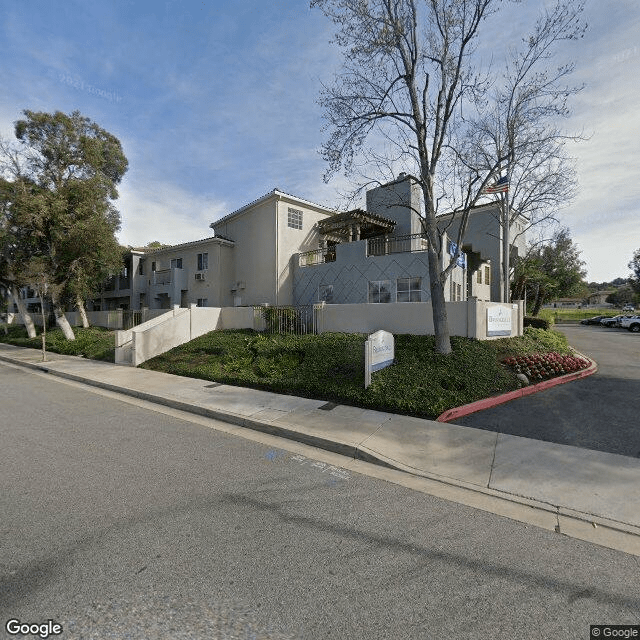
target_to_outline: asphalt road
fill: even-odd
[[[64,627],[60,638],[285,639],[472,638],[476,639],[589,638],[589,624],[640,624],[640,559],[440,499],[365,475],[319,466],[311,454],[303,459],[289,452],[126,403],[48,377],[0,364],[2,463],[0,467],[0,637],[10,637],[3,628],[11,617],[27,624],[52,620]]]
[[[594,359],[598,365],[598,371],[587,378],[554,387],[548,390],[528,396],[455,420],[456,424],[633,457],[640,457],[640,335],[625,330],[583,325],[558,325],[558,329],[566,335],[571,346]]]

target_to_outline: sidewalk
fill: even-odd
[[[640,555],[640,463],[639,459],[427,420],[210,382],[81,358],[50,353],[46,363],[41,362],[41,352],[0,343],[0,360],[193,413],[264,432],[474,492],[483,496],[509,501],[553,515],[557,531]],[[618,539],[617,544],[608,541],[612,535]]]

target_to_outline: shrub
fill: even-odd
[[[530,327],[548,330],[550,328],[551,322],[544,318],[535,317],[531,316],[525,316],[523,323],[525,328]]]

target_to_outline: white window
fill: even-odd
[[[302,225],[303,211],[291,208],[288,208],[288,226],[295,229],[302,229]]]
[[[391,282],[387,280],[383,281],[375,281],[369,282],[369,303],[387,303],[391,302]]]
[[[198,271],[207,270],[208,268],[208,253],[198,253],[197,256],[197,269]]]
[[[416,278],[399,278],[397,281],[397,302],[421,302],[421,277]]]
[[[208,305],[208,299],[206,298],[198,298],[197,301],[197,307],[207,307]]]
[[[171,259],[170,264],[170,268],[175,268],[182,269],[182,258],[174,258],[176,259]]]
[[[323,301],[329,304],[333,303],[333,285],[322,285],[322,283],[319,287],[319,301]]]

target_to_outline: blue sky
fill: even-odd
[[[323,140],[321,111],[316,102],[321,81],[329,82],[341,59],[330,43],[332,24],[303,0],[245,0],[241,2],[105,0],[97,4],[79,0],[19,2],[4,0],[1,5],[0,132],[8,138],[22,110],[81,112],[121,139],[130,167],[120,189],[121,230],[119,238],[122,244],[141,245],[153,240],[174,244],[209,236],[209,223],[277,187],[320,204],[339,207],[344,178],[323,184],[324,163],[317,152]],[[588,265],[588,280],[608,280],[628,274],[627,264],[640,244],[640,181],[636,164],[640,149],[640,90],[636,81],[640,74],[640,4],[635,0],[591,0],[585,15],[590,25],[587,36],[567,52],[578,63],[575,79],[588,85],[574,102],[574,116],[565,126],[574,131],[584,130],[591,138],[571,150],[578,160],[580,196],[561,214]],[[492,41],[512,42],[516,32],[531,23],[542,2],[527,1],[510,9],[510,18],[491,25]]]

